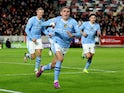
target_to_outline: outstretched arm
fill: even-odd
[[[53,19],[50,19],[42,23],[42,26],[50,26],[54,27],[56,22],[56,18],[51,18]]]

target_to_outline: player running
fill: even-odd
[[[44,23],[45,27],[46,25],[50,25],[54,23],[55,25],[55,29],[54,27],[55,33],[55,35],[53,41],[54,42],[52,48],[52,50],[55,55],[53,60],[52,63],[47,64],[49,65],[41,66],[41,68],[37,74],[37,77],[41,77],[40,76],[45,70],[49,70],[54,68],[54,87],[56,88],[60,88],[59,82],[58,78],[59,79],[60,72],[61,70],[61,66],[64,59],[64,55],[65,55],[67,51],[70,46],[70,41],[71,43],[72,39],[68,34],[69,32],[74,34],[72,35],[75,36],[79,36],[77,35],[81,32],[80,31],[78,27],[78,25],[76,21],[76,20],[70,17],[70,8],[66,6],[67,7],[63,7],[60,11],[61,16],[56,17],[52,19],[51,19]]]
[[[97,31],[97,35],[100,36],[101,36],[100,25],[94,21],[96,21],[96,15],[94,14],[90,14],[89,19],[89,21],[84,22],[80,27],[80,28],[82,35],[82,44],[84,55],[83,57],[87,58],[87,61],[85,66],[83,70],[84,73],[88,73],[88,69],[92,61],[93,56],[95,52],[95,36]]]
[[[41,36],[42,32],[46,30],[45,29],[43,26],[40,25],[44,22],[43,16],[44,14],[44,10],[42,8],[38,8],[36,11],[37,15],[32,17],[29,19],[25,29],[25,31],[27,35],[27,43],[26,41],[28,52],[29,50],[29,53],[25,53],[24,61],[27,61],[27,58],[33,59],[32,60],[36,58],[35,70],[33,71],[37,72],[42,58],[41,59],[41,54],[43,47]]]

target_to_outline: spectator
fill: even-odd
[[[6,42],[5,46],[6,44],[6,48],[11,48],[11,41],[10,43],[9,38],[7,38]]]
[[[58,9],[62,6],[64,6],[69,3],[68,2],[67,0],[58,0],[57,5],[54,5],[54,0],[17,0],[19,1],[15,0],[11,1],[12,0],[0,0],[0,9],[1,13],[0,18],[0,35],[14,35],[16,34],[12,34],[18,29],[19,30],[17,34],[18,35],[24,35],[24,30],[20,30],[22,29],[22,25],[25,25],[27,22],[27,18],[28,20],[31,16],[35,15],[35,11],[38,6],[43,7],[45,11],[45,13],[44,17],[46,20],[52,17],[59,15],[59,12],[55,10]],[[122,35],[124,35],[124,9],[123,4],[124,4],[123,0],[117,1],[118,2],[113,2],[113,0],[107,0],[108,1],[104,3],[106,4],[102,4],[102,2],[96,3],[99,0],[70,0],[73,1],[69,4],[72,6],[78,7],[77,8],[77,12],[73,12],[71,16],[80,22],[80,17],[82,20],[83,21],[87,21],[87,16],[89,15],[90,9],[89,5],[92,6],[93,9],[96,13],[98,17],[97,20],[97,22],[101,24],[100,25],[102,33],[103,33],[106,28],[106,35],[115,35],[115,31],[117,31],[120,33],[120,37]],[[98,8],[102,9],[100,11],[96,11],[96,9],[100,9]],[[77,5],[81,6],[82,8],[80,9]],[[116,10],[112,10],[115,6],[116,8]],[[111,4],[114,4],[114,7],[111,6]],[[11,28],[11,32],[8,31],[8,29],[10,30]],[[104,1],[106,1],[105,0],[101,0]],[[101,6],[100,6],[101,4],[103,5]],[[82,12],[80,11],[83,10]],[[105,11],[107,10],[108,12]],[[1,29],[2,26],[2,31]],[[92,1],[92,5],[91,3]],[[58,7],[55,7],[56,6]],[[108,6],[110,7],[107,7]]]

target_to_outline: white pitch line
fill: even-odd
[[[0,64],[11,64],[24,65],[31,65],[32,66],[36,64],[23,63],[10,62],[0,62]]]
[[[113,73],[118,71],[109,70],[105,70],[97,69],[88,69],[92,71],[105,72],[113,72]],[[74,69],[83,70],[83,68],[75,67],[70,67],[62,66],[62,68],[70,69]]]
[[[35,73],[24,73],[22,74],[0,74],[0,78],[2,76],[28,76],[35,75]],[[84,72],[61,72],[61,74],[79,74]],[[47,75],[51,74],[55,74],[53,73],[49,72],[51,73],[42,73],[45,74],[49,74]]]
[[[10,90],[4,89],[0,89],[1,92],[5,92],[12,93],[23,93],[21,92]]]
[[[25,76],[36,75],[33,73],[23,73],[21,74],[0,74],[1,78],[3,76]]]
[[[29,65],[34,66],[35,64],[24,63],[20,63],[10,62],[0,62],[0,63],[7,64],[11,64],[24,65],[28,65],[31,66]],[[88,69],[92,71],[103,72],[110,72],[113,73],[118,71],[108,70],[96,69]],[[81,70],[84,68],[74,67],[70,67],[62,66],[62,68],[70,69],[74,69]]]
[[[0,74],[0,77],[7,76],[5,77],[9,76],[7,77],[14,76],[31,76],[36,74],[34,73],[23,73],[21,74]],[[61,74],[71,75],[74,74],[83,74],[83,71],[79,71],[81,72],[61,72]],[[105,73],[114,73],[116,72],[108,71],[97,71],[95,72],[88,72],[91,73],[102,73],[100,72]],[[51,72],[49,73],[42,73],[44,74],[48,74],[46,75],[54,74]]]

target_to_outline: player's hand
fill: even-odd
[[[49,33],[49,37],[52,37],[54,35],[50,34]]]
[[[50,24],[53,29],[55,27],[55,23],[52,23]]]
[[[34,42],[36,42],[36,39],[34,38],[31,40]]]
[[[102,36],[101,33],[97,32],[97,36],[100,37]]]
[[[73,34],[71,32],[67,31],[67,33],[71,39],[73,36]]]
[[[89,34],[85,34],[87,33],[81,31],[81,34],[85,37],[89,36],[87,35]]]

